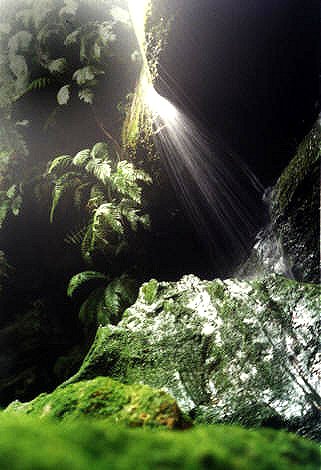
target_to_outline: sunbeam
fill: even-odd
[[[143,71],[141,81],[144,103],[148,118],[152,121],[154,141],[174,187],[195,227],[216,263],[224,260],[219,258],[226,256],[226,247],[228,246],[228,255],[234,257],[246,252],[249,236],[253,235],[257,229],[255,219],[245,202],[246,196],[242,181],[246,180],[248,186],[250,180],[256,184],[258,191],[263,190],[255,177],[242,162],[223,152],[217,150],[217,144],[176,106],[155,90],[146,55],[145,32],[145,22],[149,0],[127,2],[142,56],[143,64]],[[237,173],[243,175],[239,178],[235,178]],[[230,166],[234,166],[233,172]]]

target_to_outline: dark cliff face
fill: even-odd
[[[321,126],[319,120],[300,145],[296,155],[279,179],[274,190],[271,213],[273,229],[279,238],[283,248],[284,254],[288,261],[295,279],[307,282],[320,282],[320,244],[319,207],[320,173],[321,141]]]
[[[161,58],[158,88],[173,101],[200,118],[210,131],[216,131],[251,167],[266,187],[273,184],[293,155],[296,147],[311,127],[318,114],[320,34],[319,1],[312,0],[307,3],[299,0],[286,0],[281,3],[276,0],[265,0],[258,2],[250,0],[239,2],[232,0],[176,0],[172,2],[162,2],[164,12],[172,11],[174,15],[167,46]]]

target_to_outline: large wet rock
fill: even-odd
[[[272,273],[283,274],[290,278],[305,282],[320,283],[320,235],[319,212],[320,182],[321,130],[321,125],[319,120],[299,147],[296,155],[281,175],[274,187],[267,190],[264,198],[269,207],[270,219],[268,226],[257,235],[256,243],[248,260],[239,270],[239,275],[245,278],[255,277]]]
[[[94,343],[79,372],[69,382],[92,378],[98,375],[109,375],[129,383],[139,382],[164,389],[174,396],[183,410],[202,421],[213,422],[238,422],[250,425],[269,424],[279,425],[290,420],[302,425],[302,417],[316,418],[321,402],[317,391],[320,375],[320,355],[318,351],[319,316],[319,289],[316,285],[301,284],[276,275],[263,280],[249,281],[227,280],[202,281],[191,275],[183,277],[178,283],[158,282],[154,279],[141,287],[137,302],[125,312],[123,320],[116,326],[100,327]],[[309,434],[309,423],[306,418],[304,423]]]
[[[295,279],[310,282],[320,282],[320,232],[319,215],[320,193],[320,168],[321,146],[321,124],[319,120],[299,147],[296,155],[279,179],[273,191],[271,213],[272,224],[279,237],[285,257]]]

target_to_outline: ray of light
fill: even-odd
[[[155,131],[154,136],[155,144],[168,170],[169,176],[193,223],[217,261],[220,256],[225,256],[227,247],[229,251],[228,256],[239,256],[242,251],[247,251],[249,236],[255,234],[256,228],[255,217],[245,202],[246,198],[242,181],[250,179],[258,186],[258,191],[263,191],[253,174],[239,161],[233,161],[237,172],[231,170],[231,161],[229,156],[215,153],[213,144],[205,133],[190,119],[172,103],[158,93],[154,87],[146,58],[145,37],[145,21],[149,0],[129,0],[129,9],[139,45],[143,58],[143,69],[142,80],[143,98]]]

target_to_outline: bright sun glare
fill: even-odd
[[[174,105],[167,100],[167,99],[163,97],[155,90],[154,86],[150,82],[146,87],[144,95],[146,104],[154,115],[157,117],[161,117],[163,121],[168,122],[174,122],[178,116],[178,112]]]

